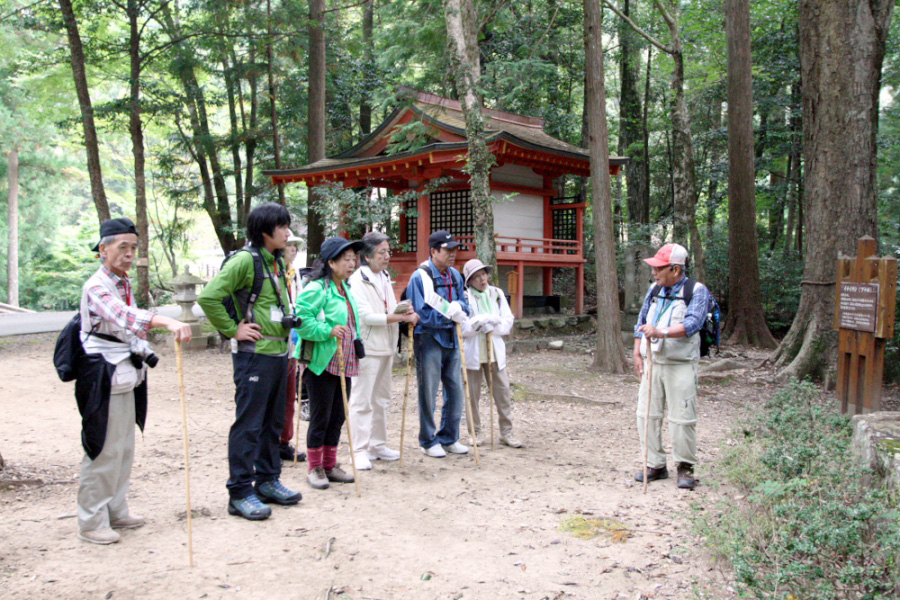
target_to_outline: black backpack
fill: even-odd
[[[698,333],[700,336],[700,353],[701,357],[709,355],[713,346],[718,350],[720,343],[720,327],[721,313],[719,305],[714,297],[710,292],[710,299],[706,310],[707,316]],[[687,306],[691,303],[696,282],[688,277],[683,287],[683,300]],[[651,291],[651,300],[659,296],[661,289],[660,285],[654,285]]]
[[[418,265],[417,270],[423,271],[425,277],[426,276],[432,277],[432,283],[436,290],[439,287],[450,287],[455,286],[456,282],[451,273],[451,282],[450,286],[442,281],[439,282],[435,281],[430,272],[424,265]],[[409,329],[409,324],[405,322],[400,322],[399,324],[398,349],[400,344],[400,337],[410,334]],[[408,286],[402,290],[400,297],[400,303],[408,299],[407,292]]]
[[[79,310],[63,328],[58,336],[54,351],[53,362],[61,381],[68,382],[77,379],[85,353],[80,337],[81,331],[81,314]],[[105,340],[115,342],[122,341],[114,337],[96,332],[93,327],[88,335],[93,335]]]
[[[253,257],[254,277],[251,287],[238,290],[224,297],[222,303],[230,317],[238,324],[251,309],[260,294],[265,277],[262,257],[257,248],[249,244],[244,247],[232,252],[225,257],[220,268],[224,268],[226,263],[240,252],[248,252]],[[277,256],[275,260],[280,260]]]

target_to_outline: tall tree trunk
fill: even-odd
[[[640,65],[638,35],[624,20],[619,20],[618,32],[620,53],[619,71],[621,84],[620,101],[619,154],[628,157],[628,161],[625,165],[625,175],[627,187],[627,207],[629,228],[632,234],[628,237],[633,241],[645,241],[649,238],[646,227],[649,223],[649,191],[648,182],[644,177],[645,173],[642,122],[643,113],[641,98],[638,86],[640,78]],[[630,0],[625,0],[622,10],[625,15],[630,15]]]
[[[886,0],[835,0],[825,3],[814,0],[799,0],[799,16],[803,135],[806,248],[800,304],[790,330],[771,358],[782,377],[823,377],[833,364],[837,336],[833,330],[835,273],[837,253],[854,254],[858,237],[865,235],[878,237],[876,190],[876,137],[878,125],[878,98],[885,47],[894,2]]]
[[[728,89],[729,215],[729,310],[724,327],[729,343],[773,348],[777,345],[765,322],[761,301],[756,220],[755,181],[751,64],[749,0],[725,0],[728,67],[727,71]]]
[[[596,348],[592,367],[607,373],[621,374],[626,370],[620,325],[614,232],[610,190],[608,139],[606,120],[606,97],[605,93],[601,19],[602,11],[597,0],[584,0],[583,6],[584,14],[585,57],[588,88],[587,94],[591,184],[597,290],[597,331]]]
[[[788,218],[783,249],[783,256],[786,260],[793,251],[794,231],[802,216],[800,210],[800,184],[802,174],[800,160],[802,127],[800,116],[800,84],[798,80],[792,86],[789,123],[790,135],[790,161],[791,167],[788,178],[788,194],[787,198],[788,208]],[[800,235],[798,226],[798,236]]]
[[[490,193],[490,170],[495,160],[486,143],[481,99],[476,90],[481,76],[477,38],[477,17],[473,0],[443,0],[444,13],[452,68],[466,125],[466,133],[468,148],[467,170],[470,180],[470,196],[473,208],[474,233],[476,255],[485,265],[496,265],[496,248],[494,236],[493,203]],[[496,281],[497,274],[495,270],[492,277]]]
[[[132,150],[134,165],[135,189],[136,225],[138,233],[138,256],[136,261],[137,277],[137,301],[140,306],[146,307],[150,305],[149,261],[149,229],[146,198],[145,157],[140,101],[141,56],[140,51],[140,29],[138,21],[140,6],[138,0],[128,0],[126,9],[129,22],[130,93],[129,102],[129,128],[132,144]]]
[[[19,246],[18,237],[18,146],[14,145],[7,155],[8,163],[8,241],[7,264],[7,303],[13,306],[19,306],[18,262],[18,250]]]
[[[367,135],[371,132],[372,111],[371,102],[372,84],[375,77],[374,44],[373,38],[374,20],[374,0],[366,0],[363,11],[362,27],[364,74],[362,94],[360,105],[360,114],[359,119],[361,136]]]
[[[85,60],[80,36],[71,0],[58,0],[67,34],[75,88],[80,107],[86,153],[93,200],[100,222],[110,219],[110,212],[103,185],[102,172],[99,156],[98,140],[94,120],[94,116],[85,69]]]
[[[714,137],[710,142],[709,177],[707,196],[706,234],[708,240],[712,239],[714,233],[714,229],[716,217],[716,211],[718,207],[718,188],[720,172],[719,165],[721,158],[721,148],[719,132],[722,124],[722,107],[720,102],[716,99],[712,110],[711,127],[716,133]]]
[[[266,0],[267,22],[268,35],[266,44],[269,97],[270,103],[270,113],[273,141],[274,162],[276,170],[282,169],[278,128],[276,97],[274,78],[273,35],[272,27],[271,4],[270,0]],[[286,206],[286,201],[283,183],[279,183],[277,186],[279,205]]]
[[[325,131],[326,49],[324,31],[324,0],[309,0],[310,16],[309,20],[308,131],[308,161],[311,163],[325,158]],[[308,252],[307,256],[308,266],[315,259],[325,238],[323,221],[316,209],[320,200],[318,191],[314,187],[309,189],[307,217],[307,242]]]
[[[237,208],[238,221],[241,222],[241,207],[244,198],[243,173],[242,159],[240,153],[240,139],[247,132],[239,127],[237,108],[237,101],[240,93],[239,80],[237,73],[237,64],[229,61],[228,53],[223,53],[222,61],[223,75],[227,100],[230,126],[231,130],[228,137],[228,143],[232,154],[233,172],[233,178]]]

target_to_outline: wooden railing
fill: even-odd
[[[495,233],[495,240],[498,252],[525,254],[560,255],[567,255],[580,256],[582,252],[582,242],[577,240],[567,240],[548,238],[534,238],[503,236]],[[455,236],[460,243],[460,250],[464,252],[469,251],[474,251],[474,236]]]

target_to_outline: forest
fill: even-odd
[[[878,240],[880,256],[900,251],[900,103],[900,28],[888,0],[583,0],[307,0],[2,0],[0,4],[0,141],[5,160],[0,163],[1,234],[0,301],[37,310],[70,310],[77,305],[81,284],[97,263],[90,252],[100,219],[128,215],[139,225],[142,257],[136,272],[140,303],[157,306],[171,299],[170,279],[205,252],[222,255],[243,245],[242,231],[249,208],[268,200],[283,203],[306,232],[310,248],[336,229],[335,202],[343,203],[354,228],[388,227],[399,198],[306,187],[298,184],[274,186],[262,171],[296,167],[338,154],[356,144],[401,103],[408,89],[460,100],[464,107],[491,108],[543,119],[546,133],[592,152],[603,165],[610,154],[629,158],[616,177],[562,178],[554,184],[561,196],[585,194],[591,218],[585,220],[587,298],[599,321],[616,322],[624,256],[629,244],[680,241],[693,255],[692,275],[708,284],[724,309],[727,341],[772,348],[771,362],[783,374],[827,379],[832,370],[835,258],[855,254],[856,239],[867,234]],[[484,213],[482,186],[492,157],[477,153],[479,110],[466,112],[475,221]],[[604,344],[599,330],[597,367],[612,373],[625,369],[621,341]],[[401,152],[427,141],[420,124],[411,123],[396,134],[387,152]],[[900,380],[897,336],[888,343],[885,378]],[[555,286],[569,290],[575,283],[561,271]]]

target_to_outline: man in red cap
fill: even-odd
[[[647,292],[635,326],[633,355],[635,372],[641,379],[638,395],[637,422],[642,444],[647,443],[647,481],[668,478],[667,456],[663,448],[661,426],[664,413],[668,407],[669,434],[677,469],[679,488],[693,489],[696,484],[693,472],[697,460],[696,447],[696,393],[697,367],[700,357],[700,337],[698,333],[705,321],[711,296],[705,286],[686,277],[684,273],[688,250],[677,244],[666,244],[654,256],[643,260],[650,266],[655,283]],[[653,366],[651,380],[644,376],[644,361],[648,354],[648,342],[652,353]],[[648,386],[650,407],[647,439],[644,440],[645,416],[647,412]],[[643,482],[643,469],[635,474],[635,481]]]

